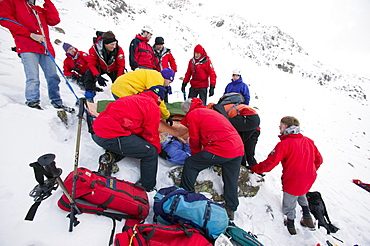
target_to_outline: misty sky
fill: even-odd
[[[306,1],[296,0],[228,0],[228,7],[236,11],[249,21],[254,23],[258,22],[262,24],[276,26],[291,36],[304,48],[306,52],[315,57],[322,62],[329,64],[346,71],[370,78],[370,0],[327,0],[323,1],[315,0]]]

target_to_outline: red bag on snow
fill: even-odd
[[[135,219],[136,223],[145,219],[149,212],[149,203],[147,194],[145,190],[142,186],[118,179],[109,177],[109,178],[100,176],[96,174],[88,169],[80,167],[77,172],[78,178],[76,182],[76,186],[75,199],[82,199],[90,203],[98,206],[91,206],[79,203],[76,204],[82,212],[96,214],[104,214],[106,209],[112,209],[129,215],[129,218]],[[70,211],[69,201],[64,193],[58,202],[58,206],[63,210]],[[71,193],[73,181],[73,172],[71,172],[64,181],[67,190]]]
[[[114,242],[116,246],[160,246],[165,246],[169,245],[178,246],[212,246],[212,244],[197,230],[193,228],[186,225],[183,226],[179,225],[172,225],[166,226],[151,224],[140,224],[133,227],[129,227],[121,233],[117,234]]]

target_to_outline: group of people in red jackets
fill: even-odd
[[[206,107],[208,95],[213,97],[217,78],[212,64],[204,48],[200,45],[195,45],[194,54],[190,61],[183,81],[181,91],[185,92],[186,85],[190,82],[189,99],[182,103],[182,108],[186,115],[181,123],[189,129],[189,142],[192,155],[186,159],[181,180],[181,186],[188,191],[194,191],[194,184],[200,171],[214,165],[222,166],[222,177],[224,184],[225,207],[230,220],[234,220],[234,213],[239,205],[238,196],[238,179],[242,160],[245,153],[245,144],[240,135],[228,118],[214,110]],[[161,116],[159,106],[169,90],[162,85],[154,85],[138,94],[125,96],[108,105],[107,109],[96,119],[93,125],[95,132],[93,139],[98,145],[122,157],[129,156],[141,159],[141,182],[148,192],[155,188],[158,156],[167,157],[159,144],[158,127]],[[45,0],[42,8],[35,5],[35,0],[2,0],[0,4],[0,24],[10,30],[16,43],[16,50],[22,60],[26,76],[25,93],[27,106],[41,110],[40,95],[39,64],[43,71],[48,85],[48,93],[52,106],[59,109],[64,107],[59,91],[60,79],[56,72],[55,58],[55,53],[50,40],[48,26],[56,26],[60,21],[59,14],[51,0]],[[296,208],[297,203],[302,207],[303,215],[300,225],[314,228],[307,201],[306,195],[316,178],[316,172],[323,161],[321,155],[313,141],[300,133],[300,123],[294,116],[282,117],[280,124],[280,141],[264,162],[250,164],[251,171],[258,173],[268,172],[281,162],[283,167],[282,181],[283,187],[283,212],[286,217],[285,223],[290,234],[296,234],[295,226]],[[92,100],[98,90],[102,90],[96,84],[105,87],[108,80],[101,75],[107,74],[112,82],[126,72],[124,51],[119,45],[113,32],[109,31],[99,36],[87,54],[67,43],[63,45],[67,57],[64,62],[64,75],[76,79],[85,90],[85,97]],[[170,49],[164,47],[164,39],[158,36],[153,47],[148,44],[154,31],[148,26],[144,26],[130,44],[129,57],[131,70],[144,69],[162,71],[167,68],[171,68],[173,72],[177,72],[177,66]],[[243,91],[229,91],[246,95],[245,101],[249,103],[249,92],[246,86],[235,83],[227,88],[243,88]],[[242,82],[240,70],[233,72],[233,81]],[[167,79],[173,81],[172,71]],[[246,124],[249,117],[245,117]]]

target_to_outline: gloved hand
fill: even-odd
[[[73,79],[78,80],[79,78],[79,76],[77,74],[73,73],[71,75],[72,80]]]
[[[106,81],[108,81],[108,80],[104,78],[103,78],[100,74],[96,76],[96,78],[98,82],[99,85],[104,87],[107,86]]]
[[[170,159],[172,157],[170,156],[169,156],[167,152],[162,149],[162,150],[159,154],[160,157],[164,159],[168,159],[166,158]]]
[[[168,86],[167,89],[168,94],[171,95],[172,94],[172,90],[171,86]]]
[[[85,91],[85,95],[84,93],[86,99],[93,99],[95,95],[95,93],[91,91]]]
[[[33,33],[30,34],[31,39],[33,39],[35,41],[40,43],[45,42],[45,38],[44,36]]]
[[[71,70],[77,72],[77,74],[80,70],[80,68],[79,67],[75,67]]]
[[[173,127],[173,120],[171,116],[167,119],[166,118],[166,123],[169,123],[171,127],[172,125]]]
[[[209,94],[210,97],[214,95],[214,91],[215,87],[214,85],[210,85]]]
[[[184,92],[185,92],[185,89],[187,85],[187,83],[183,82],[182,84],[181,91]]]

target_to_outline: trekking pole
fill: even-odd
[[[186,92],[184,90],[183,93],[184,101],[186,101]]]
[[[79,112],[77,116],[79,118],[78,121],[78,128],[76,142],[75,156],[74,165],[73,179],[72,190],[72,201],[70,204],[71,210],[70,217],[70,221],[69,232],[73,232],[73,226],[74,226],[78,225],[74,222],[77,220],[74,213],[78,213],[78,210],[76,210],[77,207],[74,200],[75,198],[76,188],[76,184],[78,177],[77,173],[79,156],[80,140],[81,134],[82,120],[84,112],[84,108],[86,100],[85,98],[80,98],[79,101],[80,101],[79,108]]]
[[[45,43],[43,42],[40,43],[44,46],[44,47],[47,53],[52,60],[56,66],[58,70],[62,76],[65,80],[66,83],[68,87],[74,95],[76,98],[78,103],[79,101],[79,99],[76,94],[72,87],[63,73],[61,69],[57,64],[54,57],[51,54],[47,48]]]

